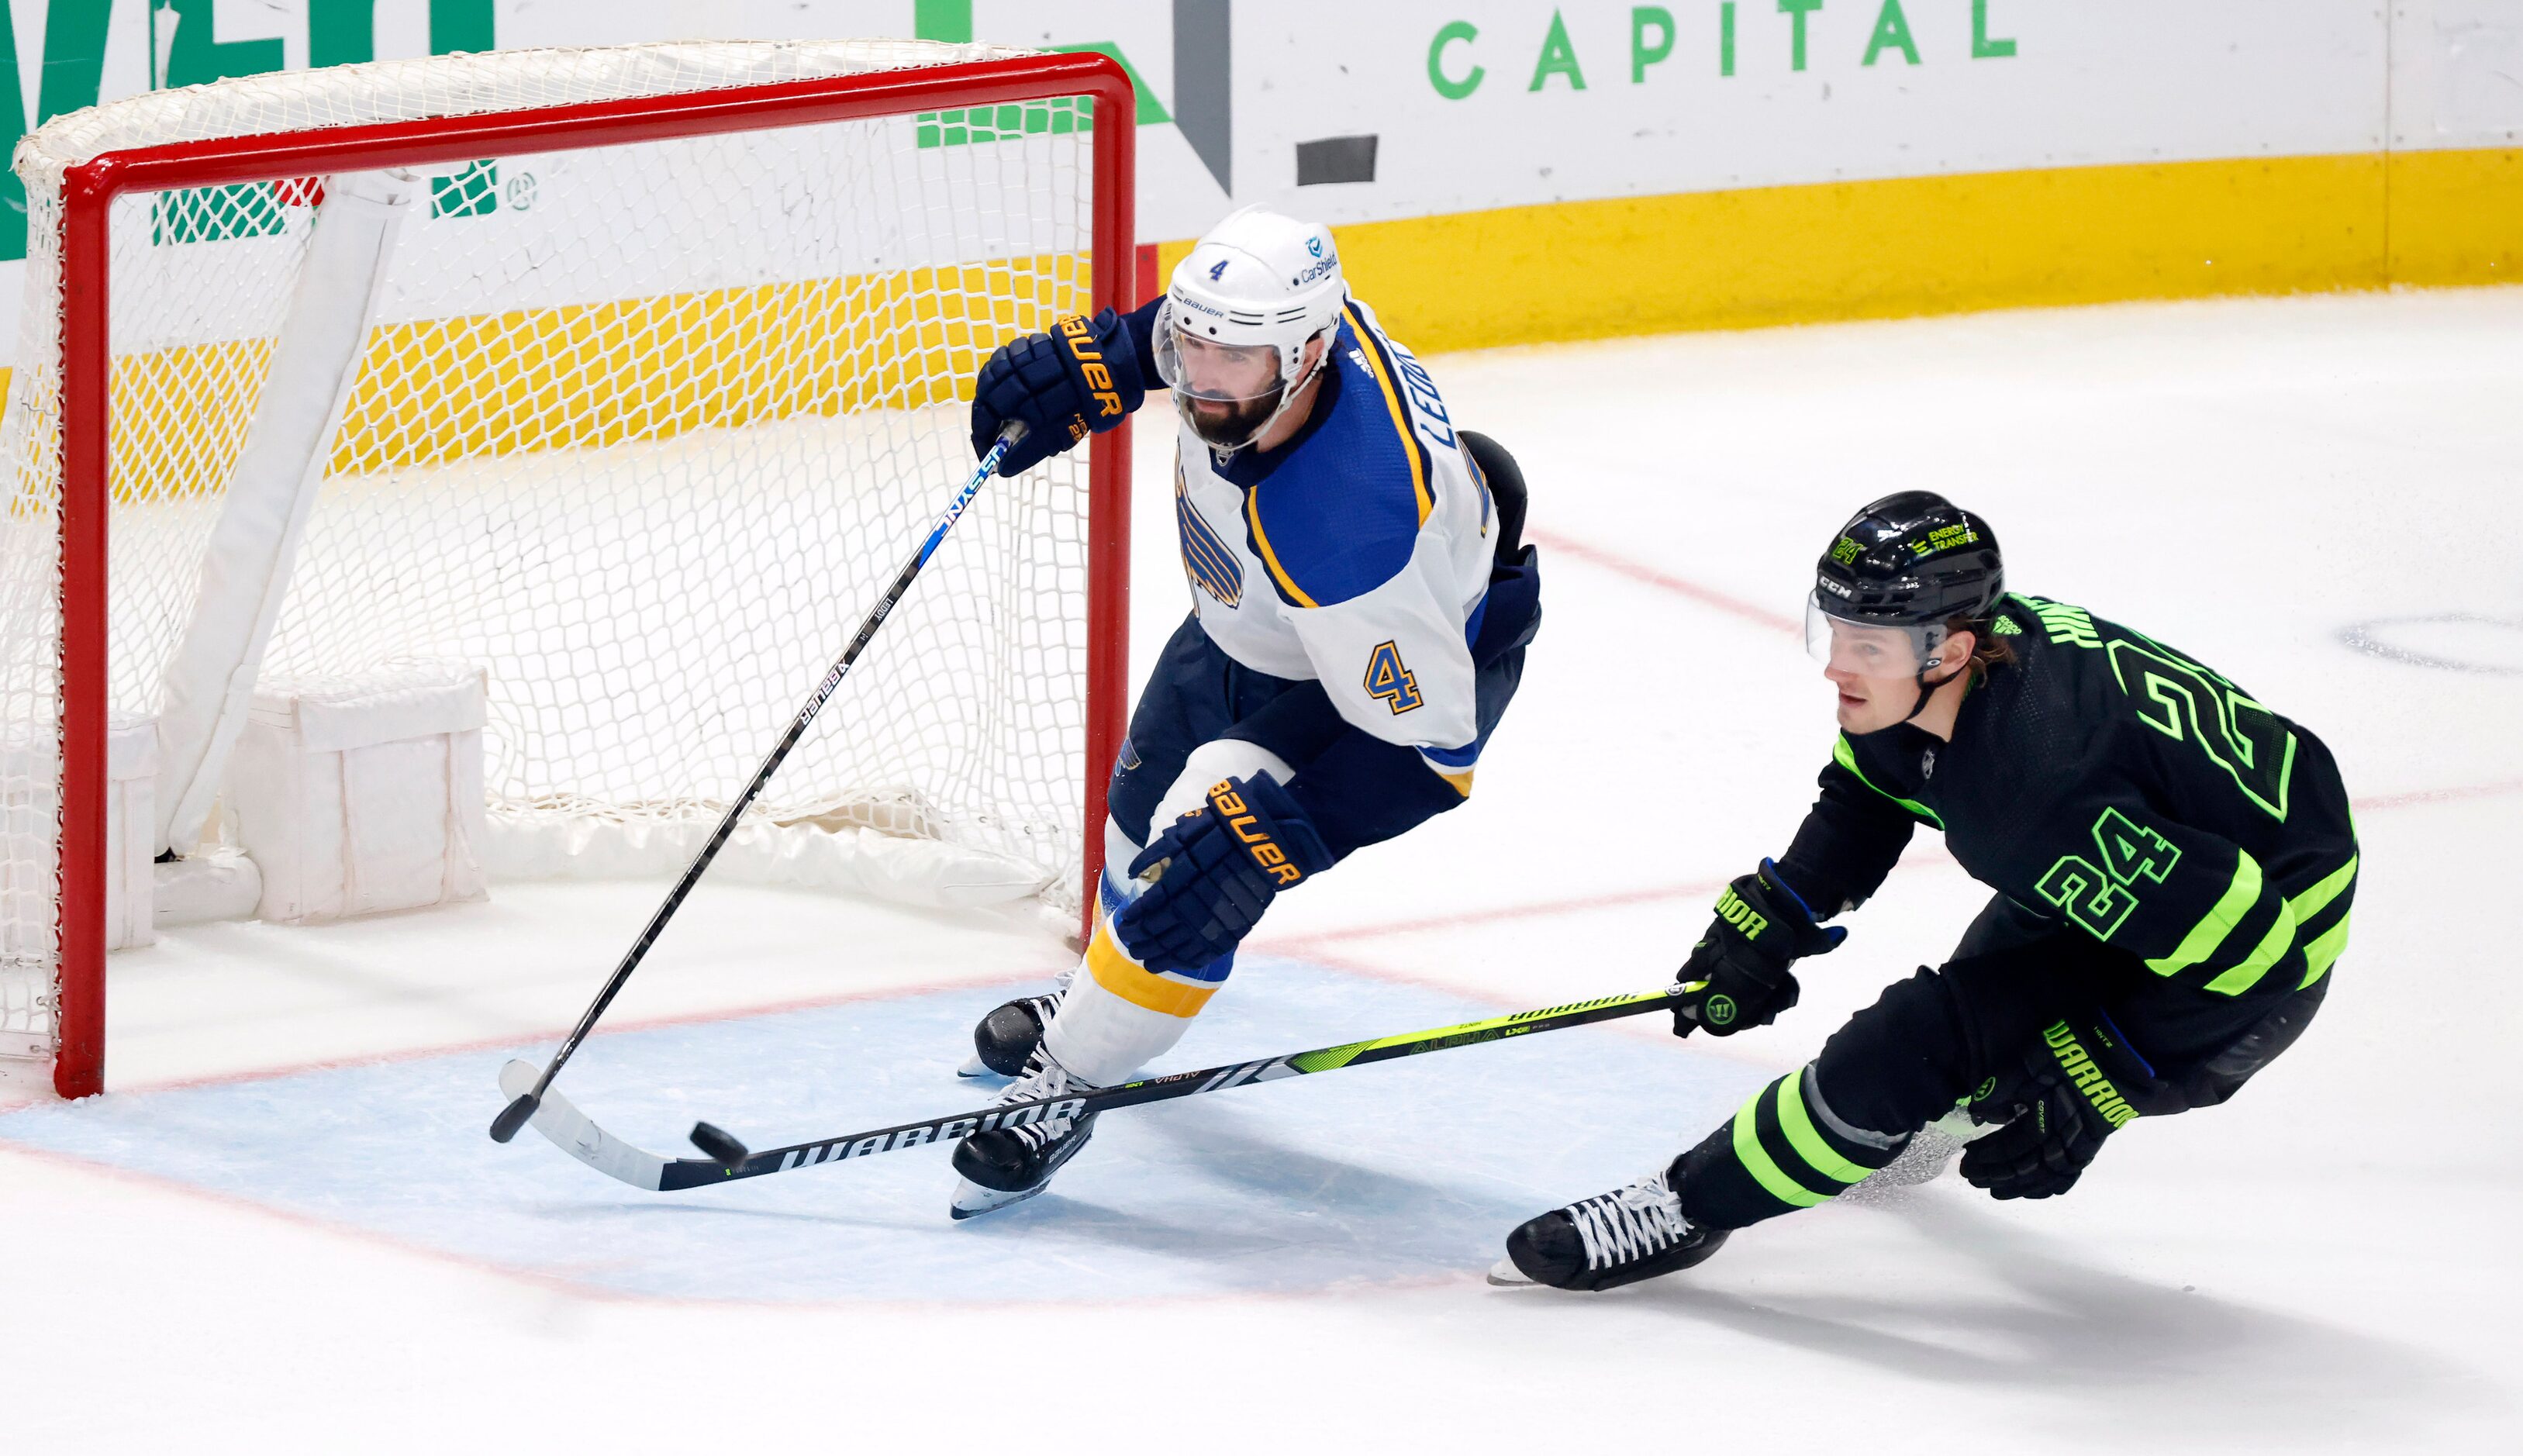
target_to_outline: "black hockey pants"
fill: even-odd
[[[1825,1200],[1896,1156],[1909,1136],[1991,1084],[2017,1075],[2043,1029],[2064,1018],[2105,1012],[2164,1082],[2140,1110],[2154,1116],[2221,1103],[2300,1036],[2327,991],[2328,976],[2300,989],[2223,1001],[2164,982],[2136,959],[1999,896],[1976,918],[1945,964],[1895,983],[1832,1037],[1815,1062],[1763,1089],[1737,1116],[1677,1161],[1684,1211],[1695,1222],[1734,1228]]]

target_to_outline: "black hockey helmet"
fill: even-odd
[[[1982,622],[1992,614],[2004,590],[2002,557],[1994,533],[1983,520],[1930,492],[1914,491],[1883,497],[1864,507],[1845,524],[1818,562],[1815,587],[1806,604],[1807,650],[1820,662],[1868,676],[1913,676],[1921,688],[1913,718],[1934,689],[1929,675],[1943,664],[1942,649],[1953,621]]]
[[[1883,497],[1859,510],[1843,527],[1817,564],[1816,599],[1824,615],[1874,626],[1916,626],[1987,618],[2003,593],[2003,565],[1997,538],[1985,521],[1930,492],[1910,491]]]

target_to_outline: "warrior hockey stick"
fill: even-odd
[[[858,657],[1013,446],[1025,433],[1021,422],[1010,422],[861,625],[856,634],[753,775],[547,1066],[524,1088],[510,1088],[503,1074],[502,1087],[514,1096],[489,1128],[493,1141],[506,1144],[535,1113],[554,1078],[602,1015],[739,822],[743,815],[796,744],[823,706],[833,696]]]
[[[556,1093],[544,1099],[532,1124],[556,1146],[600,1172],[643,1190],[673,1192],[960,1139],[978,1130],[1026,1124],[1048,1117],[1073,1117],[1639,1014],[1668,1008],[1680,987],[1650,993],[1608,997],[1362,1042],[1142,1080],[1073,1097],[1017,1103],[753,1152],[709,1123],[696,1124],[692,1137],[712,1157],[666,1159],[613,1137]],[[503,1090],[519,1094],[533,1084],[536,1072],[531,1062],[511,1059],[500,1074]]]

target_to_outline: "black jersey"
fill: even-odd
[[[2166,983],[2221,998],[2291,991],[2320,979],[2345,946],[2357,854],[2347,795],[2330,753],[2318,739],[2197,660],[2140,634],[2063,603],[2012,594],[1999,605],[1992,630],[2013,647],[2016,661],[1992,667],[1964,699],[1950,743],[1911,725],[1840,739],[1820,778],[1822,793],[1780,865],[1789,883],[1825,915],[1855,906],[1876,890],[1921,822],[1940,828],[1953,855],[1973,876],[2026,908],[2063,920],[2138,959]]]

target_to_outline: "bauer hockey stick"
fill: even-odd
[[[537,1112],[552,1082],[633,973],[757,797],[843,680],[859,656],[1013,446],[1025,432],[1022,422],[1010,421],[911,558],[907,561],[753,775],[546,1067],[525,1087],[510,1087],[503,1072],[502,1089],[513,1096],[490,1127],[492,1140],[505,1144]]]
[[[600,1172],[643,1190],[671,1192],[952,1141],[989,1128],[1022,1126],[1050,1117],[1074,1117],[1596,1022],[1666,1009],[1683,988],[1671,987],[1649,993],[1608,997],[1296,1054],[1171,1074],[1071,1097],[1008,1104],[956,1115],[852,1133],[755,1152],[710,1123],[696,1123],[690,1138],[709,1157],[666,1159],[610,1135],[558,1094],[550,1095],[532,1115],[533,1125],[556,1146]],[[535,1083],[534,1064],[520,1059],[507,1062],[500,1075],[502,1089],[520,1093]]]

